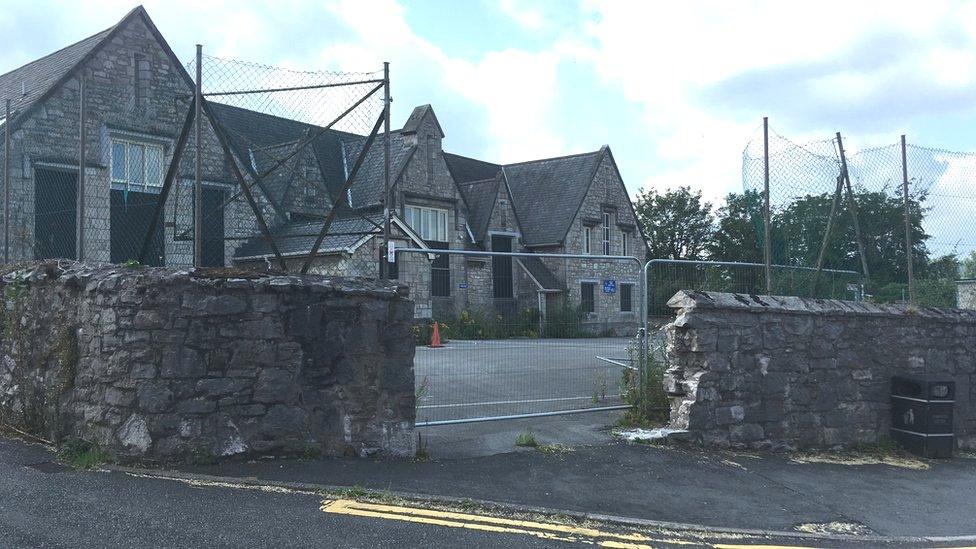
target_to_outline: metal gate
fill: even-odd
[[[611,410],[628,408],[621,395],[621,382],[625,372],[633,367],[632,355],[637,351],[636,336],[642,324],[644,295],[640,259],[626,256],[555,254],[402,248],[395,250],[399,277],[412,288],[414,300],[424,303],[426,288],[416,286],[433,277],[423,275],[431,269],[432,257],[450,255],[455,278],[449,281],[450,295],[444,296],[442,286],[431,299],[432,319],[419,319],[414,329],[418,342],[415,358],[418,427]],[[436,349],[426,345],[435,320],[444,346]],[[500,286],[492,283],[502,269],[513,270]]]

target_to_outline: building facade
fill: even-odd
[[[578,312],[591,332],[630,334],[638,321],[638,263],[598,258],[605,255],[645,257],[646,242],[610,149],[514,164],[498,164],[444,152],[445,133],[430,104],[415,108],[401,129],[391,132],[391,239],[396,247],[424,250],[396,253],[396,263],[387,263],[381,229],[384,222],[383,138],[364,151],[366,138],[208,100],[200,146],[204,181],[202,240],[204,265],[273,268],[274,256],[236,182],[232,164],[246,176],[255,199],[290,270],[295,270],[308,256],[323,219],[336,207],[335,219],[311,270],[329,275],[396,278],[410,287],[417,317],[450,320],[468,312],[510,319],[529,308],[544,317],[560,309]],[[0,128],[11,133],[11,214],[9,259],[79,258],[89,261],[120,262],[138,258],[160,200],[164,177],[171,165],[194,87],[193,81],[141,6],[109,29],[0,76],[0,100],[11,99],[14,113]],[[146,263],[172,266],[193,265],[192,202],[171,192],[163,205],[163,217],[150,236]],[[317,136],[287,166],[291,177],[257,177],[275,159],[261,152],[291,146],[309,135]],[[78,168],[82,87],[86,105],[84,186],[80,188]],[[585,255],[594,259],[486,256],[477,252],[516,252]],[[185,154],[176,166],[176,178],[187,183],[194,178],[194,154]],[[364,165],[347,193],[340,192],[360,154]],[[468,255],[437,254],[438,249],[466,250]],[[216,136],[215,126],[226,136],[227,154]],[[78,190],[84,191],[83,212],[78,213]],[[185,151],[197,150],[192,131]],[[78,249],[79,217],[85,245]]]

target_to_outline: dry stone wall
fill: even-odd
[[[893,375],[936,374],[956,381],[955,432],[960,448],[976,448],[976,316],[976,311],[946,310],[828,300],[681,291],[668,302],[678,312],[675,321],[666,327],[669,363],[664,386],[671,396],[671,427],[688,430],[691,436],[708,445],[743,448],[797,449],[847,447],[878,442],[890,429],[890,380]]]
[[[263,276],[223,270],[197,271],[151,268],[90,267],[75,263],[45,263],[5,275],[2,284],[5,305],[0,355],[0,420],[56,442],[75,437],[92,442],[121,459],[163,462],[263,455],[412,455],[414,451],[414,348],[409,328],[414,311],[405,287],[376,281],[310,276]]]

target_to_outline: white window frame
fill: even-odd
[[[121,186],[126,190],[144,191],[150,189],[161,189],[164,179],[165,151],[162,145],[140,141],[111,137],[109,151],[109,172],[112,184],[116,186]],[[142,183],[135,183],[129,173],[129,161],[130,149],[141,146],[143,155],[142,160]],[[125,147],[124,157],[125,167],[125,178],[115,178],[115,156],[114,151],[117,144]],[[149,157],[148,150],[157,150],[160,162],[157,181],[150,181]]]
[[[592,254],[592,227],[587,225],[583,225],[583,254]]]
[[[409,227],[414,230],[424,241],[450,242],[449,221],[449,210],[424,206],[406,205],[404,211],[404,219]]]
[[[612,237],[611,228],[611,212],[604,211],[602,216],[603,255],[611,255],[612,247],[612,243],[611,239]]]

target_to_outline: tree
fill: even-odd
[[[961,261],[961,277],[965,279],[976,279],[976,251],[974,251]]]
[[[639,193],[635,205],[637,218],[649,240],[649,258],[684,259],[698,260],[704,258],[713,233],[713,217],[710,203],[702,201],[701,191],[693,191],[688,187],[679,187],[660,194],[652,188]]]
[[[710,259],[721,261],[763,263],[764,259],[763,243],[763,205],[762,196],[758,191],[747,190],[744,194],[731,193],[727,195],[725,205],[718,209],[716,213],[717,226],[707,246],[708,254]]]

